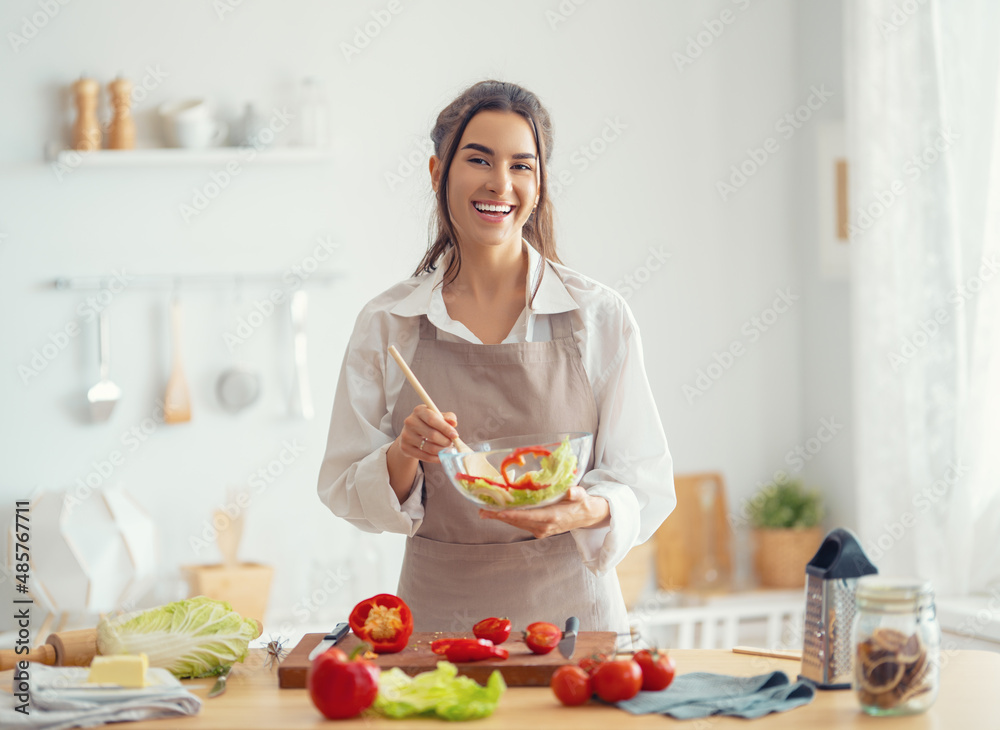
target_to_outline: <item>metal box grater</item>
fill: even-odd
[[[854,534],[845,528],[836,528],[828,534],[817,552],[806,566],[807,576],[802,668],[799,677],[812,683],[821,689],[845,689],[851,687],[853,676],[853,657],[852,632],[855,613],[855,595],[858,577],[879,572],[867,556]]]

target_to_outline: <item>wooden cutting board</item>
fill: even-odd
[[[507,660],[496,659],[457,664],[459,673],[484,684],[494,669],[499,669],[508,686],[548,686],[555,669],[571,661],[564,658],[557,649],[545,655],[533,654],[523,641],[513,635],[502,645],[511,654]],[[411,676],[434,669],[438,661],[444,660],[443,656],[433,654],[429,645],[436,639],[459,637],[474,638],[471,633],[415,632],[404,650],[398,653],[380,655],[373,661],[382,669],[398,667]],[[306,634],[282,662],[278,671],[280,688],[302,688],[306,686],[306,677],[309,664],[308,655],[322,639],[323,633]],[[592,654],[614,654],[617,638],[614,632],[584,632],[579,633],[572,661],[577,661]],[[349,654],[361,641],[351,632],[337,646]]]

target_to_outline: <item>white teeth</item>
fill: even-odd
[[[511,211],[512,207],[508,205],[498,205],[479,203],[474,203],[474,206],[481,211],[498,212],[507,213]]]

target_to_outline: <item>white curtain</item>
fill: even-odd
[[[1000,201],[1000,100],[998,62],[1000,43],[1000,4],[992,0],[848,0],[845,39],[852,274],[852,310],[858,524],[861,539],[883,573],[930,578],[939,595],[978,592],[1000,583]]]

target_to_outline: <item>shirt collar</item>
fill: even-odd
[[[529,262],[526,286],[526,307],[543,266],[545,271],[529,311],[535,314],[553,314],[578,309],[579,306],[569,293],[554,267],[543,259],[536,249],[522,238],[523,249],[527,250]],[[434,271],[422,277],[416,287],[402,300],[391,309],[391,313],[401,316],[415,316],[431,314],[436,299],[440,300],[439,285],[442,281],[447,264],[447,253],[439,257]]]

